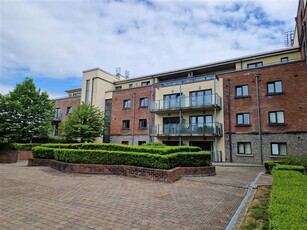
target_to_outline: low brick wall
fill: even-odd
[[[98,174],[109,175],[117,175],[126,176],[144,179],[150,180],[170,183],[178,180],[184,175],[216,175],[215,166],[199,167],[178,167],[168,170],[147,168],[134,166],[124,165],[107,165],[85,164],[77,164],[62,162],[54,160],[46,159],[30,159],[28,162],[28,166],[48,166],[59,171],[70,173]]]
[[[1,150],[0,153],[0,163],[14,163],[18,161],[19,160],[25,160],[33,158],[32,153],[32,151],[28,151],[14,150]]]

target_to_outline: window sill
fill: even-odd
[[[147,127],[142,128],[140,127],[139,126],[139,130],[147,130]]]
[[[130,110],[132,108],[123,108],[123,110]]]
[[[284,158],[288,155],[270,155],[270,158]]]
[[[277,92],[279,93],[267,93],[266,96],[272,96],[282,95],[286,94],[283,92]]]
[[[236,154],[237,157],[254,157],[254,155],[252,154]]]
[[[267,125],[272,126],[287,126],[287,124],[285,123],[270,123]]]
[[[122,130],[130,130],[130,128],[122,128]]]
[[[251,96],[235,96],[235,99],[244,99],[251,98]]]
[[[142,109],[143,108],[148,108],[148,106],[142,106],[138,107]]]
[[[236,127],[251,127],[253,125],[249,124],[241,124],[243,125],[239,124],[239,126],[237,123]]]

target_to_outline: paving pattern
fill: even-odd
[[[262,167],[227,167],[217,166],[217,175],[210,177],[186,177],[174,183],[169,184],[119,176],[102,175],[66,174],[47,167],[27,167],[27,161],[11,164],[0,164],[0,229],[115,229],[140,229],[144,230],[159,229],[224,229],[237,209],[246,193],[246,189],[249,185],[263,169]]]

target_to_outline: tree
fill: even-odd
[[[68,120],[65,123],[61,125],[61,131],[63,136],[68,140],[77,140],[83,142],[93,142],[96,137],[100,137],[103,133],[103,129],[104,119],[101,111],[97,108],[89,104],[83,103],[77,107],[73,112],[73,113],[68,116]]]
[[[32,142],[33,138],[42,139],[47,138],[51,131],[51,122],[54,112],[53,103],[46,92],[41,92],[40,88],[36,91],[36,87],[32,79],[26,78],[21,84],[17,84],[15,89],[7,95],[0,95],[0,133],[2,137],[12,141]]]

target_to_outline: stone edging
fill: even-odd
[[[117,175],[133,177],[150,180],[171,183],[180,179],[184,175],[192,175],[211,176],[216,174],[215,166],[197,167],[178,167],[168,170],[147,168],[134,166],[124,165],[108,165],[86,164],[78,164],[62,162],[54,160],[48,159],[41,159],[35,158],[28,160],[28,166],[48,166],[52,168],[63,172],[70,173],[98,174],[109,175]]]

